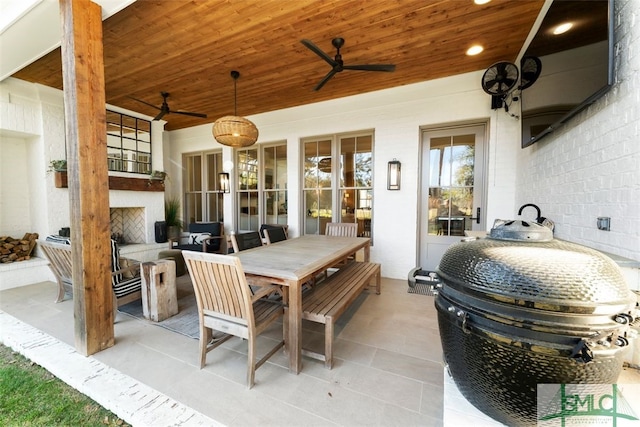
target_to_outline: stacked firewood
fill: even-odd
[[[38,237],[38,233],[26,233],[22,239],[17,239],[7,236],[0,236],[0,263],[9,263],[31,259],[31,254],[36,244]]]

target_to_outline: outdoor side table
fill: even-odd
[[[163,259],[155,261],[142,263],[141,273],[142,277],[141,295],[143,311],[143,315],[146,319],[157,322],[164,320],[178,313],[178,309],[176,283],[175,261],[171,259]]]

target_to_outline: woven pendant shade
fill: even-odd
[[[236,82],[240,75],[238,71],[231,71],[231,76],[234,80],[234,116],[223,116],[215,121],[212,130],[214,138],[221,144],[233,147],[244,147],[252,145],[257,141],[258,135],[258,130],[254,123],[243,117],[237,116],[237,91]]]
[[[237,116],[224,116],[215,121],[212,130],[214,138],[221,144],[234,147],[244,147],[252,145],[257,141],[258,135],[258,130],[254,123],[243,117]]]

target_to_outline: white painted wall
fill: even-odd
[[[56,188],[53,175],[48,169],[50,160],[66,158],[64,120],[63,95],[61,91],[37,84],[32,84],[9,77],[0,83],[0,234],[20,237],[27,232],[37,232],[42,238],[50,234],[57,234],[59,228],[70,226],[68,189]],[[154,222],[164,220],[164,192],[139,192],[110,190],[110,207],[145,207],[145,234],[147,243],[155,243]],[[152,123],[152,160],[156,169],[163,169],[162,133],[165,121]],[[150,120],[153,118],[109,106],[113,110]],[[141,177],[136,174],[112,173],[121,176]]]
[[[635,260],[640,262],[640,24],[640,0],[615,0],[615,85],[606,95],[554,133],[525,149],[518,150],[517,167],[517,205],[530,202],[539,205],[543,215],[555,221],[557,237]],[[601,216],[611,217],[611,231],[597,230],[596,219]]]
[[[455,122],[489,122],[489,158],[491,162],[487,172],[489,199],[489,209],[485,224],[490,226],[495,218],[514,218],[514,170],[520,135],[518,120],[507,115],[504,110],[494,111],[490,110],[490,97],[481,90],[479,85],[483,71],[335,100],[257,115],[249,117],[260,130],[259,143],[287,140],[288,146],[289,231],[291,236],[299,236],[302,224],[301,212],[300,165],[300,138],[368,129],[375,129],[374,164],[374,209],[373,226],[374,244],[371,251],[371,260],[382,263],[382,273],[385,277],[406,278],[408,273],[417,264],[417,211],[419,191],[421,128]],[[210,124],[166,133],[166,152],[170,153],[164,165],[171,170],[172,186],[179,189],[181,153],[221,147],[212,137]],[[386,191],[387,162],[394,158],[402,161],[402,187],[400,191]],[[235,228],[231,221],[233,214],[230,194],[226,200],[225,225],[228,232]],[[224,147],[224,155],[231,160],[231,149]]]

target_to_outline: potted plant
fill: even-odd
[[[66,171],[67,169],[67,160],[65,159],[61,159],[57,160],[51,160],[49,166],[48,171]]]
[[[155,170],[151,172],[149,180],[155,180],[164,181],[168,176],[166,172],[157,170]]]
[[[181,213],[181,207],[179,198],[173,197],[165,200],[165,220],[167,228],[167,238],[171,240],[176,240],[179,238],[181,230],[184,228],[184,224],[180,217]]]

